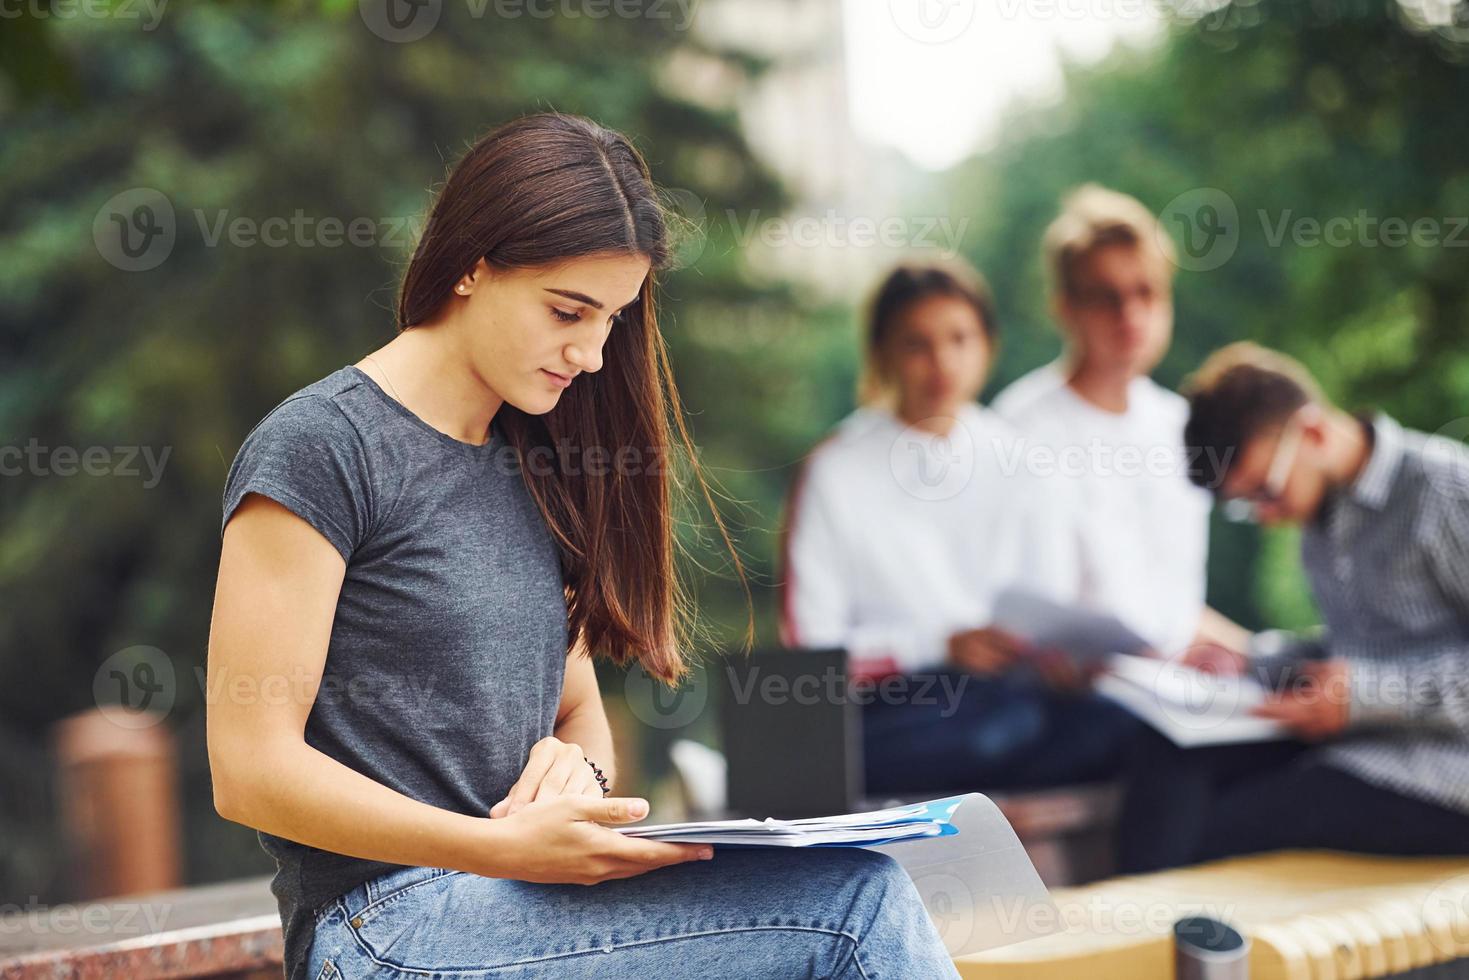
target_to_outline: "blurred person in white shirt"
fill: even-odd
[[[981,276],[966,266],[952,263],[899,266],[880,285],[868,316],[860,406],[809,454],[790,492],[783,545],[782,640],[789,647],[846,649],[853,695],[862,705],[867,791],[885,793],[1052,785],[1106,778],[1118,771],[1136,725],[1120,708],[1093,695],[1078,669],[1057,652],[1039,650],[990,624],[995,597],[1007,586],[1021,587],[1059,602],[1076,603],[1083,583],[1073,500],[1053,482],[1038,478],[1005,455],[1019,435],[1008,423],[976,402],[994,358],[997,333],[993,302]]]
[[[993,401],[993,409],[1024,433],[1014,457],[1069,497],[1080,511],[1081,605],[1117,616],[1165,657],[1203,643],[1242,650],[1249,634],[1205,604],[1210,497],[1187,478],[1191,460],[1182,437],[1189,410],[1185,399],[1149,378],[1172,339],[1174,245],[1154,215],[1133,197],[1090,184],[1070,194],[1044,237],[1045,258],[1052,282],[1053,310],[1066,344],[1061,358],[1016,380]]]

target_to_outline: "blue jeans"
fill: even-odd
[[[405,867],[365,883],[318,910],[306,975],[319,980],[420,977],[582,980],[639,977],[673,980],[833,978],[912,980],[958,976],[908,875],[889,856],[852,847],[812,850],[718,850],[712,860],[691,862],[593,886],[531,884],[434,867]]]
[[[1092,692],[1057,693],[1027,671],[1013,670],[997,676],[979,676],[956,670],[938,669],[908,676],[903,699],[874,698],[863,707],[864,769],[868,795],[1028,789],[1106,780],[1122,775],[1132,744],[1143,734],[1147,727],[1119,705]]]

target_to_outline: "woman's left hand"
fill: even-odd
[[[562,796],[589,796],[601,799],[604,794],[592,768],[587,762],[580,746],[547,736],[533,746],[522,774],[505,798],[491,808],[488,816],[495,818],[509,816],[532,802]]]

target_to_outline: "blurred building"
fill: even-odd
[[[751,266],[760,275],[791,278],[823,297],[848,299],[870,287],[876,275],[905,249],[884,243],[908,239],[911,227],[901,201],[903,189],[913,181],[914,169],[897,153],[862,142],[852,126],[842,0],[703,0],[695,29],[706,44],[747,53],[771,65],[751,83],[727,87],[721,94],[712,83],[703,87],[714,98],[732,99],[752,149],[785,182],[795,202],[785,215],[735,215]]]

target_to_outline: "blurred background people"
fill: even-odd
[[[785,536],[781,635],[787,646],[846,648],[852,674],[878,680],[902,674],[911,684],[883,683],[863,707],[863,744],[868,792],[896,792],[1040,785],[1103,778],[1115,769],[1132,722],[1117,708],[1086,693],[1078,672],[1056,653],[1029,649],[1021,639],[991,626],[991,607],[1002,588],[1019,585],[1060,602],[1075,602],[1081,580],[1073,513],[1067,498],[1002,454],[1017,438],[1010,425],[976,402],[993,360],[998,333],[991,294],[976,271],[957,265],[901,265],[889,274],[876,293],[866,325],[861,405],[810,453],[791,492]]]
[[[1238,854],[1283,848],[1325,848],[1388,854],[1469,854],[1469,454],[1463,444],[1405,429],[1386,413],[1351,415],[1329,402],[1303,366],[1285,356],[1244,341],[1224,348],[1207,360],[1190,384],[1186,439],[1222,465],[1201,468],[1193,479],[1263,523],[1301,525],[1300,558],[1324,623],[1324,638],[1270,658],[1199,652],[1187,661],[1231,673],[1254,668],[1283,679],[1254,713],[1278,720],[1292,736],[1289,740],[1182,750],[1151,732],[1143,739],[1121,822],[1120,860],[1124,871],[1141,871]]]
[[[1045,259],[1051,279],[1053,313],[1067,345],[1061,358],[1018,379],[993,400],[993,408],[1024,433],[1022,458],[1036,459],[1039,447],[1056,452],[1052,481],[1073,497],[1081,545],[1081,601],[1089,607],[1116,615],[1164,656],[1179,652],[1199,639],[1240,647],[1245,632],[1205,606],[1209,498],[1187,480],[1182,434],[1188,408],[1182,398],[1149,378],[1172,341],[1174,244],[1151,211],[1131,196],[1089,184],[1070,194],[1044,236]]]

